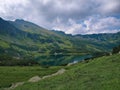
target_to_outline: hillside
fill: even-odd
[[[48,89],[55,90],[118,90],[120,89],[119,82],[120,84],[119,78],[120,80],[120,73],[119,71],[120,67],[119,63],[120,63],[119,57],[120,59],[120,54],[115,53],[119,53],[120,47],[120,36],[120,32],[116,33],[97,34],[85,35],[76,35],[66,34],[62,31],[48,30],[33,23],[27,21],[16,19],[18,20],[12,21],[7,21],[0,18],[0,67],[2,74],[1,72],[0,79],[1,77],[0,87],[1,89],[13,85],[15,86],[17,82],[20,84],[19,82],[23,82],[20,87],[18,84],[18,87],[14,89],[17,90],[50,90]],[[37,76],[38,82],[28,82],[31,81],[31,78],[36,79]],[[79,62],[79,63],[72,65],[69,64],[76,62],[74,63]],[[107,56],[111,53],[115,55]],[[15,67],[10,67],[10,66],[14,66]],[[22,66],[23,67],[18,67],[18,66]],[[53,67],[53,66],[57,66],[58,67]],[[71,66],[67,66],[67,64],[69,65]],[[2,66],[7,66],[5,67]]]
[[[45,53],[46,54],[52,52],[52,50],[56,49],[57,47],[57,49],[66,48],[72,48],[72,46],[71,44],[67,39],[60,36],[55,33],[52,32],[42,28],[36,25],[29,22],[20,20],[16,20],[15,22],[10,22],[9,20],[9,22],[2,19],[1,18],[0,27],[0,31],[1,51],[4,51],[1,53],[13,54],[14,57],[16,53],[16,56],[20,56],[25,55],[25,54],[30,56],[30,54],[34,55],[34,54],[36,55]],[[36,33],[33,33],[34,32]],[[11,53],[12,52],[14,53]]]
[[[110,49],[120,44],[120,32],[116,33],[110,33],[98,34],[84,35],[77,35],[74,37],[79,38],[86,39],[90,41],[94,42],[94,45],[99,46],[100,44],[102,48],[108,50],[112,50]]]
[[[42,57],[39,56],[48,55],[46,56],[55,55],[75,55],[77,54],[82,55],[100,53],[107,53],[111,52],[112,48],[120,44],[120,33],[108,34],[102,34],[84,35],[75,35],[65,34],[64,32],[58,31],[48,30],[33,23],[27,21],[16,19],[18,20],[12,21],[7,21],[0,18],[0,52],[1,56],[7,55],[17,59],[29,59],[38,60]],[[48,62],[49,64],[49,61]]]
[[[51,74],[56,72],[61,68],[59,67],[55,67],[47,68],[43,68],[39,66],[33,66],[29,67],[31,66],[26,66],[22,67],[16,66],[13,67],[9,66],[3,67],[5,66],[0,66],[0,90],[3,90],[3,88],[6,88],[11,86],[13,84],[11,83],[23,82],[36,75],[40,76],[40,77]]]
[[[53,90],[119,90],[120,88],[120,71],[119,73],[120,65],[120,55],[118,54],[110,56],[105,56],[88,61],[84,61],[72,66],[66,67],[64,68],[67,70],[64,74],[51,77],[40,81],[35,83],[28,83],[28,82],[21,86],[19,86],[13,90],[20,90],[18,89],[27,90],[25,89],[34,90]]]

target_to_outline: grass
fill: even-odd
[[[5,48],[9,48],[10,47],[9,44],[1,40],[0,41],[0,47]]]
[[[66,67],[66,71],[67,70],[64,74],[55,76],[50,78],[45,79],[35,83],[25,83],[25,84],[14,89],[15,90],[120,90],[120,54],[116,54],[118,55],[106,56],[99,58],[97,58],[93,60],[87,61],[85,63],[85,61],[69,67]]]
[[[16,66],[11,67],[9,66],[1,66],[0,69],[0,88],[8,87],[12,85],[10,84],[17,82],[21,82],[26,81],[32,77],[37,75],[41,77],[47,75],[54,73],[58,71],[58,69],[62,68],[61,67],[57,67],[43,68],[39,66],[26,66],[22,67]]]

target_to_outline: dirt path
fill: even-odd
[[[43,79],[38,76],[35,76],[31,78],[27,81],[30,82],[37,82],[41,80],[41,79]]]
[[[12,87],[6,88],[3,90],[11,90],[15,88],[24,84],[24,82],[16,82],[18,83],[14,83],[10,86]]]
[[[63,69],[58,70],[57,72],[50,75],[43,76],[42,78],[38,76],[35,76],[29,79],[28,82],[34,82],[32,83],[37,82],[44,79],[52,77],[58,75],[62,74],[67,70]],[[3,89],[6,90],[11,90],[15,88],[24,84],[26,82],[16,82],[18,83],[13,83],[11,87]]]
[[[39,76],[35,76],[29,79],[28,82],[37,82],[44,79],[55,76],[61,74],[62,74],[67,70],[63,69],[61,69],[56,72],[56,73],[49,75],[43,76],[41,79]]]

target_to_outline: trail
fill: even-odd
[[[52,77],[58,75],[62,74],[67,70],[63,69],[58,70],[56,73],[55,73],[48,75],[42,77],[42,78],[36,75],[37,76],[34,76],[27,81],[28,82],[33,82],[31,83],[37,82],[44,79]],[[6,88],[3,89],[5,90],[11,90],[15,88],[24,84],[26,82],[16,82],[18,83],[14,83],[10,86],[12,87]]]
[[[29,79],[28,82],[37,82],[44,79],[58,75],[62,74],[67,70],[63,69],[58,70],[57,72],[50,75],[43,76],[41,79],[39,76],[35,76]]]
[[[18,83],[14,83],[10,86],[12,87],[6,88],[3,89],[5,90],[11,90],[15,88],[24,84],[26,82],[16,82]]]

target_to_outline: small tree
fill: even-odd
[[[118,46],[113,48],[112,53],[113,54],[119,53],[120,51],[120,45]]]

